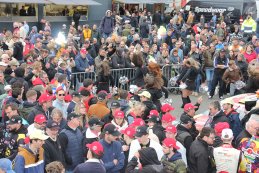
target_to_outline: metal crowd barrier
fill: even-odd
[[[116,87],[121,88],[127,90],[129,89],[129,84],[127,83],[128,84],[124,84],[124,85],[119,82],[120,77],[123,77],[124,76],[128,78],[129,79],[133,78],[135,75],[135,68],[124,68],[122,69],[111,69],[111,75],[113,76],[115,84]]]
[[[129,85],[128,83],[123,85],[119,81],[120,77],[126,76],[129,80],[135,76],[135,68],[124,68],[122,69],[111,69],[111,75],[113,76],[115,85],[116,87],[128,90],[129,89]],[[182,65],[178,64],[180,65],[171,64],[173,65],[166,65],[162,67],[162,72],[164,76],[167,80],[167,84],[166,85],[168,89],[177,88],[178,88],[178,86],[174,86],[170,80],[171,79],[181,73]],[[71,77],[72,81],[72,84],[77,91],[83,84],[84,79],[89,78],[95,81],[97,77],[95,72],[88,72],[90,73],[84,72],[74,72],[76,73],[72,73]]]
[[[180,74],[182,69],[182,65],[180,64],[173,64],[169,65],[166,65],[162,67],[162,73],[167,80],[167,85],[166,83],[167,89],[174,89],[179,88],[177,84],[175,83],[178,75]]]

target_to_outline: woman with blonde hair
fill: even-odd
[[[186,103],[191,103],[191,101],[189,97],[195,89],[196,88],[195,81],[197,77],[199,72],[200,64],[192,58],[187,58],[189,59],[185,59],[183,63],[184,66],[182,71],[177,81],[177,83],[180,83],[182,87],[182,102],[183,100],[182,109]]]
[[[85,130],[85,126],[88,122],[88,118],[85,105],[81,102],[77,103],[75,106],[74,113],[78,115],[80,115],[80,128],[81,130]]]
[[[135,118],[142,118],[146,109],[145,103],[144,105],[142,102],[134,101],[136,102],[133,102],[131,103],[129,112],[126,117],[128,121],[128,124],[131,124]]]

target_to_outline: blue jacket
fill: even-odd
[[[79,72],[85,72],[85,69],[88,68],[89,68],[90,64],[89,66],[89,62],[88,58],[83,59],[80,54],[75,58],[76,71]]]
[[[44,173],[44,165],[43,154],[44,150],[41,148],[40,147],[39,154],[39,155],[36,161],[36,157],[31,150],[30,150],[28,145],[23,146],[25,147],[21,147],[20,146],[19,151],[14,161],[14,171],[17,173]]]
[[[104,149],[104,154],[102,160],[104,162],[105,170],[106,168],[106,173],[120,173],[120,170],[124,167],[124,163],[125,157],[123,152],[122,149],[121,143],[117,141],[112,142],[111,144],[108,143],[103,139],[99,141],[102,145]],[[116,159],[118,160],[118,164],[116,165],[114,165],[113,160]]]
[[[239,113],[238,113],[234,110],[231,111],[231,112],[226,115],[229,120],[230,128],[232,129],[234,137],[235,140],[237,136],[241,133],[242,129],[242,127],[241,122],[239,117]]]

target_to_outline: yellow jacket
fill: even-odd
[[[83,29],[83,35],[85,40],[88,39],[92,38],[91,37],[91,31],[92,33],[91,29]]]
[[[256,22],[252,19],[254,18],[252,18],[244,20],[243,24],[242,22],[241,30],[245,33],[251,33],[256,31]]]

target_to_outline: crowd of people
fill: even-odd
[[[226,95],[235,95],[243,93],[255,93],[259,88],[259,40],[256,35],[256,23],[249,14],[241,26],[237,23],[231,24],[224,19],[224,15],[213,14],[212,19],[206,20],[202,14],[199,20],[194,12],[176,11],[162,15],[159,11],[152,14],[146,10],[130,11],[120,8],[120,13],[116,14],[108,10],[99,25],[80,25],[77,20],[67,28],[63,25],[62,32],[66,38],[63,42],[55,40],[51,33],[51,23],[45,20],[42,30],[38,30],[36,26],[31,27],[25,22],[13,24],[13,30],[4,30],[0,35],[1,50],[0,75],[1,126],[0,131],[0,172],[33,173],[81,173],[85,172],[106,173],[254,173],[259,172],[259,102],[246,108],[246,116],[242,119],[234,108],[234,102],[231,98],[220,101]],[[190,95],[199,96],[202,89],[207,92],[209,99],[218,93],[219,101],[212,101],[209,105],[209,117],[204,126],[198,132],[194,117],[203,100],[201,96],[194,105],[191,101]],[[175,86],[181,90],[183,113],[174,117],[174,107],[169,103],[162,104],[161,99],[169,97],[168,84],[171,79],[175,79]],[[134,76],[125,79],[124,83],[137,86],[135,91],[129,91],[117,82],[122,74],[111,75],[112,69],[135,69]],[[161,67],[171,66],[169,74],[162,73]],[[182,66],[180,71],[175,71],[174,65]],[[116,94],[112,89],[120,86]]]

